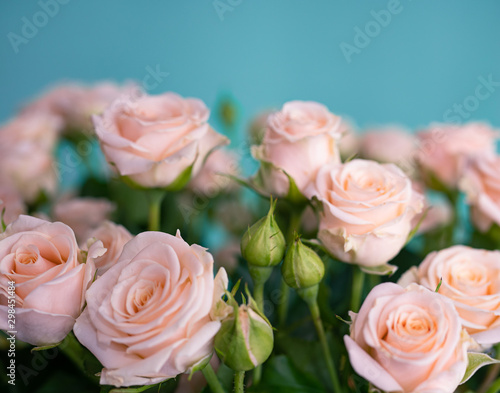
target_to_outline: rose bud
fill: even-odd
[[[248,229],[244,235],[241,242],[241,249],[242,255],[248,262],[253,279],[259,278],[253,276],[260,274],[261,278],[265,281],[269,276],[273,267],[280,263],[285,253],[286,245],[285,239],[274,217],[274,213],[276,202],[271,200],[270,208],[267,216],[263,217]]]
[[[324,264],[320,257],[310,248],[303,244],[298,236],[287,251],[282,267],[282,272],[283,278],[287,285],[297,290],[303,290],[315,286],[321,282],[325,272]]]
[[[243,304],[239,306],[230,293],[228,303],[233,306],[234,311],[230,318],[225,320],[215,338],[214,346],[219,358],[229,367],[235,371],[247,371],[253,369],[267,360],[272,351],[274,339],[272,327],[267,319],[259,310],[254,300],[249,296],[249,304]]]

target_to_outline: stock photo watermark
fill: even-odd
[[[16,352],[16,318],[15,281],[8,281],[7,294],[7,299],[8,315],[7,313],[8,318],[7,325],[9,330],[5,332],[8,334],[7,341],[9,343],[8,348],[8,352],[9,362],[7,368],[7,376],[8,380],[7,382],[11,385],[15,385],[16,375],[16,358],[15,360]]]
[[[379,36],[384,29],[389,26],[394,16],[400,14],[404,8],[399,0],[389,0],[385,9],[379,10],[377,11],[373,9],[370,12],[371,19],[362,27],[356,26],[354,28],[354,36],[351,44],[344,41],[340,43],[339,47],[342,52],[347,63],[351,63],[353,55],[358,55],[367,47],[371,44],[372,40]]]
[[[228,12],[232,12],[236,9],[234,8],[238,6],[244,1],[242,0],[213,0],[212,4],[220,20],[220,21],[224,21],[225,17],[224,15]]]
[[[15,54],[19,53],[20,46],[28,44],[30,41],[38,35],[39,31],[47,25],[49,21],[58,15],[60,11],[61,5],[65,5],[69,3],[70,0],[39,0],[37,3],[40,9],[37,11],[29,18],[25,16],[21,18],[21,26],[19,34],[12,31],[7,34],[7,37]]]

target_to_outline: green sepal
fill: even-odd
[[[359,267],[364,273],[383,276],[386,275],[390,276],[396,272],[398,268],[399,267],[392,265],[388,264],[384,264],[382,265],[370,267],[360,266]]]
[[[479,353],[469,352],[467,353],[468,359],[468,363],[466,371],[462,380],[460,383],[461,384],[465,383],[468,379],[472,377],[475,372],[480,368],[487,365],[495,364],[499,364],[500,360],[494,359],[488,355],[484,353]]]
[[[51,349],[59,346],[62,342],[62,341],[57,343],[44,346],[40,346],[34,347],[31,349],[31,353],[35,352],[40,351]]]

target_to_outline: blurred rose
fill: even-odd
[[[440,295],[421,286],[414,284],[405,289],[393,283],[385,283],[377,286],[369,293],[360,310],[359,314],[351,313],[353,323],[350,328],[350,335],[344,337],[351,364],[356,372],[381,390],[388,392],[417,393],[447,393],[454,392],[464,376],[468,362],[467,352],[470,340],[461,325],[459,317],[451,301]]]
[[[425,184],[419,181],[412,181],[412,185],[415,191],[424,195],[424,203],[422,212],[415,216],[412,222],[412,227],[418,226],[417,234],[421,234],[441,228],[451,223],[454,216],[453,208],[449,201],[441,194],[426,193]]]
[[[11,187],[5,184],[0,184],[0,215],[3,211],[5,209],[3,216],[3,220],[6,225],[17,219],[19,215],[26,213],[26,208],[24,204],[21,196],[18,191]]]
[[[488,231],[493,223],[500,225],[500,156],[491,156],[479,157],[472,161],[460,183],[460,188],[466,193],[467,201],[471,206],[471,215],[473,223],[480,231],[484,232]]]
[[[422,211],[424,197],[413,189],[411,181],[399,168],[392,164],[379,164],[373,161],[356,159],[341,165],[330,164],[321,168],[315,182],[306,192],[307,197],[316,196],[322,204],[318,237],[326,248],[336,257],[345,262],[367,266],[376,266],[384,264],[393,258],[403,247],[412,228],[411,223],[416,214]]]
[[[88,86],[73,82],[68,83],[57,86],[42,95],[36,100],[29,104],[24,108],[24,112],[40,112],[51,113],[60,116],[64,121],[64,127],[66,130],[70,129],[85,130],[93,130],[91,118],[92,114],[99,114],[116,99],[121,96],[128,96],[132,94],[133,90],[133,86],[129,84],[123,87],[108,81],[104,81]]]
[[[357,134],[356,127],[353,122],[349,120],[344,117],[342,117],[339,129],[339,133],[341,134],[341,138],[338,144],[339,151],[341,156],[344,161],[354,156],[359,153],[360,145],[360,139]]]
[[[235,152],[223,149],[217,149],[207,159],[200,171],[196,176],[192,178],[188,187],[197,193],[210,197],[214,197],[222,191],[229,191],[235,188],[236,184],[234,181],[225,175],[231,175],[235,176],[239,173],[238,158],[237,154]]]
[[[39,346],[55,344],[63,340],[71,330],[84,305],[84,295],[94,276],[95,269],[93,259],[105,251],[97,241],[90,250],[86,262],[81,255],[73,231],[66,225],[58,222],[52,223],[31,217],[22,215],[7,228],[0,238],[0,330],[14,330],[8,328],[8,281],[15,281],[15,299],[16,303],[15,326],[17,339]]]
[[[249,135],[250,143],[254,145],[258,145],[262,143],[266,129],[268,118],[273,112],[268,110],[260,113],[253,119],[250,125],[249,130]]]
[[[463,174],[467,161],[472,157],[492,154],[495,150],[495,140],[496,134],[490,126],[480,123],[469,123],[464,125],[433,125],[427,130],[418,133],[418,137],[420,142],[420,148],[418,152],[418,159],[423,169],[425,176],[427,172],[433,175],[448,188],[455,189],[459,180]]]
[[[116,168],[121,176],[125,176],[140,186],[163,188],[170,186],[181,188],[189,179],[200,171],[204,161],[214,148],[227,143],[227,139],[213,130],[208,123],[209,111],[201,100],[193,98],[183,98],[173,92],[155,96],[143,95],[134,100],[118,99],[100,116],[93,117],[97,135],[108,162]],[[173,184],[177,179],[181,184]],[[187,173],[192,166],[191,174]]]
[[[476,249],[465,246],[458,245],[437,252],[433,252],[428,255],[418,268],[414,267],[404,274],[398,283],[404,286],[414,282],[418,283],[432,290],[436,290],[442,278],[442,283],[439,289],[439,293],[449,298],[453,301],[462,321],[464,327],[480,345],[488,345],[500,343],[500,251],[491,251]]]
[[[32,113],[19,116],[0,128],[0,182],[9,183],[19,191],[27,202],[33,202],[42,191],[52,195],[57,188],[57,177],[53,155],[55,149],[58,133],[62,126],[62,122],[59,117],[44,113]]]
[[[99,359],[105,368],[101,371],[100,384],[123,386],[154,384],[183,373],[212,354],[214,337],[221,325],[212,311],[227,285],[227,276],[222,269],[214,280],[213,273],[213,258],[205,249],[197,245],[188,245],[182,238],[159,232],[146,232],[138,235],[126,244],[118,262],[104,274],[96,280],[86,295],[87,307],[75,324],[74,332],[79,341]]]
[[[86,237],[92,242],[90,239],[96,239],[102,242],[107,251],[104,255],[95,259],[96,270],[99,276],[103,274],[116,263],[123,250],[124,245],[133,238],[129,231],[124,227],[109,221],[105,221],[95,229],[91,230]]]
[[[361,157],[383,163],[393,163],[397,165],[409,176],[415,175],[415,164],[414,160],[417,152],[417,138],[405,129],[393,126],[389,126],[385,128],[370,130],[363,134],[360,140],[360,153]]]
[[[235,272],[238,266],[239,258],[241,258],[241,252],[240,239],[236,240],[233,240],[227,243],[215,253],[214,258],[217,267],[222,267],[226,270],[231,274]]]
[[[262,144],[252,149],[252,154],[257,160],[262,161],[259,173],[263,189],[270,194],[277,196],[287,196],[289,189],[289,181],[284,172],[293,178],[298,188],[302,193],[314,178],[320,167],[331,162],[340,163],[337,142],[341,135],[339,131],[340,118],[329,112],[324,105],[314,102],[292,101],[284,104],[282,110],[273,114],[268,117],[267,127]]]
[[[63,222],[72,228],[79,242],[82,243],[88,239],[88,233],[98,227],[107,219],[108,219],[115,207],[108,199],[87,197],[79,198],[74,198],[66,197],[57,202],[53,209],[52,215],[54,220]]]

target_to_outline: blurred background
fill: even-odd
[[[398,123],[414,128],[436,121],[462,122],[478,119],[500,127],[500,3],[494,0],[478,2],[470,0],[427,2],[404,0],[377,1],[227,0],[150,1],[46,0],[26,2],[7,0],[0,3],[0,119],[5,122],[25,102],[60,80],[98,81],[110,78],[118,82],[133,80],[146,84],[148,93],[171,91],[202,98],[211,109],[227,95],[237,101],[241,120],[245,121],[262,110],[281,106],[285,101],[294,99],[313,100],[324,103],[335,113],[346,115],[362,127],[379,124]]]

